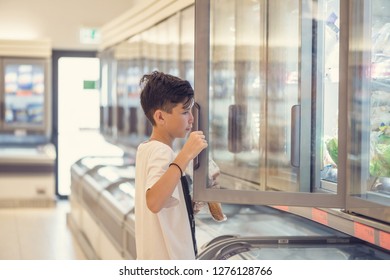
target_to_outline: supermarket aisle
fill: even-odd
[[[68,200],[63,200],[57,202],[55,207],[41,208],[12,208],[0,209],[0,259],[6,260],[81,260],[86,258],[71,233],[70,229],[67,227],[66,216],[70,208]]]

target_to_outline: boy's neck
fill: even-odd
[[[174,139],[172,139],[166,135],[162,134],[157,131],[153,130],[153,131],[149,139],[150,140],[155,140],[163,143],[171,147],[172,148]]]

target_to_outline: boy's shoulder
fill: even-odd
[[[145,151],[153,152],[162,151],[171,151],[172,149],[167,145],[159,141],[153,140],[148,140],[146,141],[141,143],[138,147],[138,152]]]
[[[172,149],[167,145],[161,142],[152,140],[154,141],[149,141],[141,143],[138,147],[137,152],[137,157],[136,161],[144,161],[146,160],[147,162],[154,161],[158,161],[162,159],[165,161],[172,161],[174,153]]]

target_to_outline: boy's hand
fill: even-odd
[[[191,160],[195,158],[200,152],[208,146],[207,139],[206,141],[205,136],[202,131],[194,131],[190,133],[190,134],[187,141],[180,152],[186,155],[187,155],[189,160]]]

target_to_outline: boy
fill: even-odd
[[[187,208],[180,179],[188,165],[208,144],[202,131],[191,132],[186,143],[176,157],[172,147],[175,138],[184,138],[191,130],[194,119],[191,110],[194,103],[194,92],[189,82],[170,75],[155,71],[150,74],[143,76],[140,82],[142,89],[140,98],[142,107],[146,116],[153,126],[152,132],[149,140],[140,144],[137,149],[136,164],[136,202],[135,206],[136,228],[136,239],[137,259],[196,259],[195,253]]]

